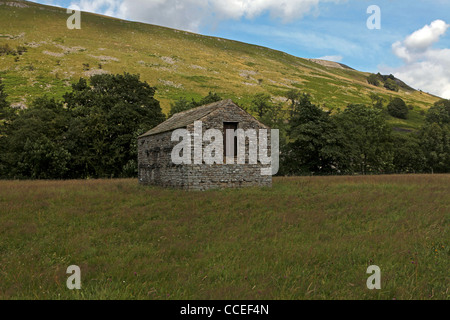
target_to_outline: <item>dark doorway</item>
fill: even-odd
[[[224,122],[223,146],[225,147],[223,148],[224,154],[224,162],[226,162],[226,156],[234,158],[237,157],[237,140],[236,131],[238,128],[238,123],[236,122]]]

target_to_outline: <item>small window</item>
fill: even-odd
[[[226,162],[227,155],[229,157],[233,157],[233,158],[237,157],[237,137],[235,133],[238,128],[238,123],[236,122],[224,122],[224,133],[223,135],[224,139],[223,143],[224,147],[223,149],[224,153],[224,162]]]

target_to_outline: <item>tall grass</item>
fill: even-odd
[[[0,299],[448,299],[449,236],[448,231],[450,204],[450,175],[417,175],[409,176],[325,177],[275,178],[273,188],[255,188],[236,190],[215,190],[200,193],[140,186],[136,180],[37,181],[0,181]],[[66,288],[66,268],[77,264],[81,269],[82,289],[72,291]],[[378,265],[381,269],[382,290],[370,291],[366,286],[368,265]]]

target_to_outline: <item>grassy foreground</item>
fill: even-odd
[[[329,177],[275,178],[273,188],[212,191],[198,193],[139,186],[135,180],[46,181],[26,182],[0,181],[0,299],[449,299],[449,261],[450,175],[418,175],[410,176]],[[77,264],[81,269],[81,290],[68,290],[66,268]],[[368,265],[378,265],[381,269],[381,290],[367,290]]]

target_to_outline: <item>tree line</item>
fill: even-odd
[[[0,80],[0,179],[70,179],[136,177],[137,173],[137,137],[165,120],[159,101],[154,98],[157,89],[140,80],[139,76],[126,73],[122,75],[95,75],[88,80],[82,78],[59,100],[46,96],[35,99],[30,107],[22,110],[14,110],[8,103],[4,88]],[[413,132],[397,132],[386,122],[387,112],[402,117],[406,111],[402,102],[393,100],[385,107],[380,99],[373,97],[373,105],[352,104],[342,111],[333,114],[312,103],[311,95],[292,90],[286,93],[287,109],[280,103],[274,103],[268,94],[256,94],[249,105],[242,107],[270,127],[280,129],[281,162],[279,175],[373,174],[392,173],[450,172],[450,100],[439,101],[428,110],[425,123],[420,130]],[[169,115],[223,99],[214,92],[198,100],[181,98],[172,104]]]
[[[0,178],[61,179],[100,178],[131,177],[137,174],[137,137],[166,119],[158,102],[154,97],[155,89],[139,79],[137,75],[125,74],[123,75],[100,75],[92,76],[89,82],[82,78],[72,86],[72,90],[64,95],[61,101],[45,96],[37,98],[28,109],[15,111],[7,103],[3,85],[0,84],[0,166]]]
[[[286,96],[290,103],[287,119],[273,117],[273,110],[281,110],[281,106],[272,104],[268,95],[259,95],[254,99],[253,110],[268,110],[261,112],[258,116],[262,122],[282,130],[280,175],[296,175],[315,174],[319,175],[340,174],[379,174],[402,173],[450,173],[450,100],[440,100],[430,107],[425,116],[425,123],[418,131],[407,131],[397,130],[387,122],[387,115],[405,119],[409,109],[401,98],[394,98],[385,107],[380,97],[371,96],[374,105],[350,104],[342,111],[331,113],[312,103],[310,95],[294,90],[289,92]]]

